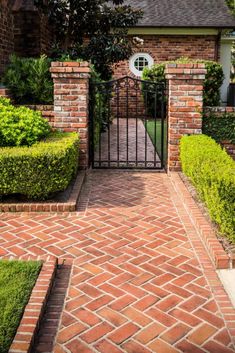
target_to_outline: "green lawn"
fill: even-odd
[[[159,157],[161,157],[161,120],[156,120],[156,124],[154,120],[147,120],[145,126],[153,144],[155,146],[158,153]],[[163,158],[164,162],[166,158],[166,148],[167,130],[167,124],[165,119],[164,124],[164,143]],[[155,123],[156,125],[156,139],[155,136]]]
[[[21,319],[25,307],[29,299],[31,292],[39,273],[41,266],[41,262],[29,261],[11,261],[1,260],[0,263],[0,353],[7,353],[9,349]]]

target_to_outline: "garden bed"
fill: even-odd
[[[40,325],[51,289],[56,271],[57,259],[53,257],[48,257],[45,262],[33,261],[24,262],[14,261],[16,265],[20,263],[27,267],[31,264],[37,264],[40,271],[39,276],[36,270],[33,282],[32,280],[32,276],[27,276],[27,281],[30,281],[31,285],[28,294],[20,313],[19,318],[15,324],[15,329],[11,332],[11,336],[9,353],[28,353],[32,352],[33,343],[38,332]],[[18,279],[13,277],[14,283],[22,282],[21,278]],[[25,290],[25,288],[22,283],[20,290]],[[13,312],[12,318],[15,319],[15,312]],[[0,353],[5,353],[9,350],[3,351],[0,350]],[[17,297],[21,293],[19,290]],[[8,302],[11,302],[8,296]],[[14,337],[15,330],[16,333]],[[7,287],[7,283],[5,287]]]
[[[219,227],[213,222],[212,222],[207,208],[200,198],[195,188],[190,181],[187,176],[186,177],[183,173],[179,173],[179,175],[184,184],[194,200],[201,212],[208,222],[216,235],[217,238],[220,243],[228,256],[235,259],[235,244],[228,240],[228,238],[219,231]]]
[[[187,177],[183,178],[185,184],[188,188],[194,198],[201,208],[196,211],[193,202],[193,198],[188,208],[188,212],[195,221],[195,225],[198,227],[203,240],[215,263],[218,268],[228,268],[235,265],[234,249],[235,239],[234,199],[235,195],[234,161],[227,154],[213,139],[205,135],[193,135],[191,136],[185,136],[181,139],[180,146],[180,154],[183,172]],[[195,188],[191,187],[191,183]]]
[[[35,262],[31,261],[27,262],[15,261],[7,261],[1,260],[0,263],[0,353],[7,353],[13,339],[21,318],[23,314],[24,308],[27,303],[41,268],[41,262]]]
[[[213,227],[211,223],[205,216],[201,210],[196,200],[192,196],[188,187],[184,182],[181,177],[180,173],[171,173],[171,179],[178,195],[181,200],[195,227],[200,237],[202,242],[207,250],[216,269],[228,269],[235,268],[235,258],[226,253],[222,245],[219,241],[217,237]]]
[[[13,261],[1,260],[0,263],[0,353],[7,353],[9,349],[21,319],[25,307],[29,299],[32,290],[34,286],[42,265],[42,262],[31,261],[27,262],[19,261]]]

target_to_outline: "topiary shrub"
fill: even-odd
[[[204,63],[207,70],[207,73],[204,82],[203,98],[203,102],[204,106],[218,106],[220,102],[220,88],[223,82],[224,77],[223,72],[222,65],[218,63],[213,61],[197,60],[193,60],[186,58],[181,58],[174,61],[168,61],[153,65],[151,68],[146,67],[143,71],[143,80],[149,80],[164,84],[166,83],[165,70],[166,64],[171,63]]]
[[[65,190],[68,186],[72,179],[76,174],[78,163],[78,153],[79,138],[77,133],[60,133],[56,132],[51,134],[45,141],[37,143],[30,147],[24,147],[0,148],[0,195],[22,194],[29,198],[42,200],[47,198],[53,193]]]
[[[203,123],[202,128],[203,134],[210,136],[218,142],[221,142],[226,140],[231,142],[235,144],[235,113],[215,113],[211,112],[209,113],[205,112],[203,115]]]
[[[48,122],[42,117],[40,112],[33,111],[25,107],[19,107],[17,108],[10,104],[10,100],[5,98],[0,97],[0,147],[13,146],[20,146],[25,145],[29,146],[33,144],[39,140],[47,136],[50,132],[50,127]]]
[[[182,169],[185,175],[187,175],[192,182],[208,209],[211,219],[218,224],[221,232],[227,235],[230,240],[235,242],[235,168],[235,164],[231,157],[210,137],[202,135],[183,136],[180,143],[180,156],[182,164]]]
[[[10,57],[10,63],[7,69],[3,78],[3,82],[10,90],[15,102],[18,104],[53,104],[53,82],[50,73],[49,69],[50,69],[51,60],[44,55],[39,58],[21,58],[14,55]]]

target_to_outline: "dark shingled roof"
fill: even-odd
[[[134,8],[138,8],[144,10],[144,15],[137,25],[139,27],[195,27],[226,28],[235,28],[235,19],[231,14],[224,0],[126,0],[125,3],[130,5]]]

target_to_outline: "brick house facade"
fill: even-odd
[[[30,57],[36,57],[41,54],[50,52],[50,47],[52,36],[52,32],[49,25],[47,16],[40,12],[34,5],[32,0],[15,0],[12,8],[12,12],[14,19],[14,39],[15,53],[20,56]]]
[[[191,59],[199,59],[220,61],[223,67],[225,78],[221,91],[222,102],[226,103],[227,97],[227,92],[230,79],[231,49],[233,37],[227,36],[227,32],[232,31],[235,27],[235,20],[231,14],[226,4],[225,0],[213,0],[213,7],[210,1],[201,0],[188,2],[180,0],[142,0],[141,2],[137,0],[126,0],[125,3],[143,11],[143,16],[135,27],[129,29],[129,34],[134,54],[129,60],[120,62],[114,66],[114,77],[119,78],[127,75],[141,77],[143,66],[170,60],[175,60],[183,57],[187,57]],[[142,66],[139,72],[135,68],[140,64]]]
[[[0,74],[2,73],[7,63],[8,63],[9,55],[13,53],[14,49],[14,43],[13,22],[13,18],[11,10],[11,6],[8,0],[2,0],[0,3]]]
[[[134,53],[148,53],[153,59],[154,63],[170,60],[175,60],[181,57],[187,57],[191,59],[197,59],[212,60],[219,61],[219,44],[217,35],[146,35],[137,34],[143,40],[143,44],[138,46],[133,43],[136,36],[132,35],[130,38]],[[130,68],[129,60],[126,60],[114,65],[114,77],[119,78],[125,75],[134,76],[134,75]]]
[[[3,73],[6,66],[9,61],[9,56],[14,53],[20,56],[27,57],[37,57],[44,53],[48,54],[50,51],[52,36],[53,32],[50,27],[46,16],[38,11],[36,7],[33,4],[33,0],[1,0],[0,5],[0,75]]]

